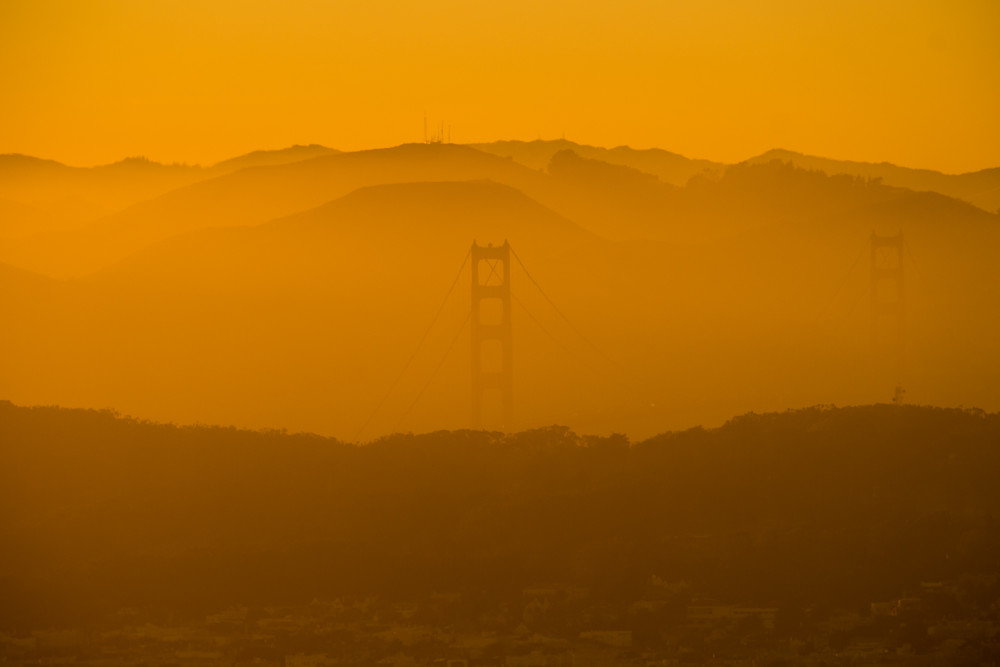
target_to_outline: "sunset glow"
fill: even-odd
[[[230,2],[219,0],[10,0],[0,5],[0,59],[5,64],[0,115],[0,148],[88,167],[140,154],[162,162],[210,163],[255,149],[317,143],[348,151],[422,140],[424,118],[450,127],[453,141],[465,143],[506,139],[566,138],[602,146],[659,147],[692,157],[735,162],[777,147],[830,157],[960,172],[995,166],[1000,152],[1000,5],[990,0],[822,0],[818,2],[737,0],[698,2],[627,0],[620,2],[505,2],[342,0],[336,2],[257,0]]]
[[[1000,0],[0,0],[0,663],[7,665],[254,667],[536,667],[1000,665]]]

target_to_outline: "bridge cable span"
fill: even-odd
[[[543,297],[553,309],[566,323],[580,339],[588,345],[603,359],[612,366],[616,365],[614,361],[599,347],[586,336],[582,332],[555,303],[531,274],[513,247],[511,247],[510,251],[531,283],[536,287]]]
[[[417,356],[434,326],[437,322],[455,288],[460,280],[466,265],[471,255],[471,247],[466,254],[452,283],[431,321],[420,338],[412,354],[407,360],[401,370],[365,421],[353,436],[352,441],[357,442],[359,437],[369,425],[403,377]]]
[[[464,331],[471,318],[471,311],[466,316],[461,326],[454,337],[449,344],[443,356],[413,401],[396,422],[392,430],[394,432],[398,432],[400,425],[409,414],[419,401],[439,372],[449,357],[452,350]]]
[[[525,313],[534,323],[543,334],[572,359],[599,377],[604,377],[606,373],[603,373],[596,368],[588,360],[574,352],[571,348],[562,341],[555,337],[548,328],[543,325],[542,323],[512,291],[511,294],[512,299]]]

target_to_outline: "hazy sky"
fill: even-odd
[[[954,172],[1000,166],[1000,7],[998,0],[683,0],[550,1],[540,0],[3,0],[0,4],[0,152],[21,152],[80,165],[110,162],[135,154],[158,160],[208,163],[255,149],[313,142],[347,150],[422,140],[424,117],[449,124],[454,142],[562,137],[602,146],[660,147],[694,157],[734,161],[777,147],[838,158],[882,161]]]

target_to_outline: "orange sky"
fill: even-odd
[[[0,5],[0,59],[3,63],[0,152],[21,152],[80,165],[111,162],[135,154],[162,161],[209,163],[251,150],[308,142],[353,150],[422,140],[424,116],[450,124],[455,142],[566,137],[585,144],[664,148],[693,157],[735,161],[778,147],[837,158],[878,161],[957,172],[1000,166],[1000,5],[996,0],[772,0],[683,0],[552,1],[386,0],[4,0]]]

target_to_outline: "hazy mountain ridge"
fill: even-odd
[[[901,187],[916,191],[931,191],[968,202],[991,213],[1000,212],[1000,167],[959,174],[947,174],[932,170],[901,167],[888,162],[872,163],[824,158],[781,149],[775,149],[745,161],[752,164],[766,163],[775,160],[790,163],[802,168],[819,170],[829,175],[845,174],[880,180],[887,185]]]
[[[833,187],[841,181],[803,178],[759,181],[769,189],[754,196],[735,176],[749,172],[750,165],[735,166],[723,172],[704,173],[692,178],[690,186],[677,189],[631,167],[584,158],[567,151],[553,154],[548,172],[537,172],[513,162],[461,146],[412,144],[388,149],[326,155],[283,164],[248,168],[186,186],[113,215],[70,234],[51,233],[13,240],[0,254],[0,260],[32,270],[55,275],[83,275],[158,240],[183,231],[204,227],[252,225],[315,207],[363,186],[401,182],[489,179],[519,189],[533,199],[609,239],[706,240],[744,229],[750,224],[767,223],[781,202],[797,198],[791,214],[801,216],[828,204],[843,210],[860,204],[842,196],[851,190]],[[898,196],[902,192],[867,182],[870,201]],[[821,199],[809,201],[810,192],[794,190],[806,182]],[[756,165],[761,174],[774,167]],[[85,254],[74,251],[80,246],[89,248]]]
[[[936,193],[924,193],[885,184],[876,178],[844,174],[830,175],[818,170],[807,170],[790,162],[772,160],[765,163],[742,163],[729,168],[719,176],[710,175],[694,177],[686,190],[692,214],[722,215],[731,220],[755,223],[806,222],[820,216],[829,216],[836,213],[847,213],[872,219],[863,212],[873,207],[892,207],[894,202],[913,201],[934,201],[936,205],[926,210],[913,210],[916,219],[932,219],[940,215],[940,224],[949,224],[948,215],[959,219],[972,217],[982,221],[997,217],[959,200]],[[888,226],[897,222],[893,220],[881,225],[880,234],[895,231]]]
[[[296,145],[281,149],[262,149],[230,158],[207,166],[183,163],[162,163],[143,156],[130,156],[112,163],[84,167],[72,166],[53,160],[15,153],[0,154],[0,183],[4,187],[9,187],[31,177],[36,173],[50,176],[54,174],[83,176],[105,173],[129,174],[173,171],[178,172],[203,172],[214,175],[231,172],[245,167],[281,164],[342,152],[319,144]]]
[[[403,352],[427,325],[473,241],[498,244],[508,237],[539,279],[558,291],[581,263],[589,265],[588,273],[573,280],[591,288],[586,300],[576,291],[561,298],[562,306],[585,322],[608,315],[608,288],[629,275],[615,247],[507,186],[485,181],[394,184],[365,187],[318,208],[257,226],[196,230],[161,241],[88,278],[67,285],[77,305],[96,326],[78,331],[72,319],[60,322],[62,301],[38,307],[53,313],[37,331],[38,314],[27,315],[17,331],[7,330],[2,337],[13,348],[42,345],[51,352],[43,359],[20,355],[10,360],[8,379],[23,387],[46,383],[61,375],[66,364],[75,365],[81,375],[71,387],[100,393],[110,404],[123,405],[125,387],[134,397],[147,396],[154,385],[167,390],[167,401],[186,414],[197,403],[208,409],[203,420],[217,407],[242,412],[252,392],[273,395],[274,419],[289,408],[321,430],[330,419],[348,429],[356,429],[405,358]],[[396,421],[435,357],[445,351],[437,340],[372,427],[382,430]],[[436,332],[458,331],[465,313],[469,270],[466,266]],[[553,368],[538,337],[542,334],[525,320],[520,357],[544,373]],[[538,309],[541,299],[522,275],[517,275],[519,304]],[[301,381],[315,390],[306,397],[288,391],[279,378],[302,372]],[[442,396],[430,396],[424,410],[453,412],[449,390]],[[191,363],[191,355],[213,350],[217,371]],[[467,355],[455,353],[443,371],[450,379]],[[336,379],[345,374],[357,379],[348,385]],[[21,311],[7,300],[11,313]],[[156,349],[149,359],[141,351]],[[242,379],[232,386],[233,372]]]
[[[0,174],[3,174],[5,180],[14,180],[21,179],[31,176],[33,172],[37,173],[42,172],[48,175],[74,169],[57,161],[16,153],[0,154]]]
[[[880,180],[860,176],[840,175],[830,176],[818,170],[808,170],[777,160],[756,164],[742,163],[718,172],[705,172],[692,177],[685,188],[674,187],[636,169],[581,157],[569,149],[554,154],[548,170],[558,195],[553,198],[553,208],[566,211],[570,217],[616,241],[644,239],[684,244],[712,242],[783,224],[821,227],[838,215],[842,223],[857,228],[854,220],[886,234],[934,220],[941,225],[959,225],[968,219],[991,228],[998,217],[952,197],[885,185]],[[913,219],[908,222],[891,212],[902,206]],[[927,202],[925,210],[904,202]]]
[[[893,389],[868,345],[866,248],[871,233],[904,233],[907,245],[908,353],[924,367],[906,387],[921,401],[996,407],[1000,362],[995,345],[997,216],[948,197],[887,186],[871,179],[803,170],[777,160],[698,175],[682,189],[630,168],[560,151],[545,173],[464,146],[411,144],[390,149],[325,155],[282,165],[253,167],[175,190],[73,235],[50,237],[60,245],[35,247],[37,263],[99,272],[55,287],[36,299],[22,281],[4,277],[0,296],[14,323],[0,334],[6,354],[0,388],[16,401],[116,405],[138,414],[258,426],[270,423],[344,436],[355,431],[392,382],[451,282],[470,244],[509,241],[572,324],[567,324],[515,264],[518,413],[526,426],[557,420],[600,433],[612,428],[643,435],[696,420],[709,423],[740,410],[787,407],[785,396],[808,379],[807,402],[885,400]],[[401,427],[467,424],[467,356],[457,351],[433,374],[447,347],[468,345],[458,332],[467,311],[468,269],[464,270],[431,344],[370,428],[377,433]],[[5,245],[1,258],[13,266],[30,266],[30,243]],[[405,422],[412,397],[420,397],[421,410]],[[420,394],[422,380],[437,377],[430,392]],[[639,396],[616,387],[644,386]]]
[[[256,151],[206,167],[184,164],[163,164],[144,157],[129,157],[114,163],[89,167],[72,167],[55,161],[14,154],[0,155],[0,198],[19,204],[21,209],[9,208],[4,212],[0,238],[15,238],[33,234],[74,230],[120,210],[196,182],[253,166],[282,164],[338,152],[332,149],[313,144],[308,146],[295,146],[279,150]]]
[[[438,273],[435,267],[447,268],[466,252],[471,240],[479,238],[484,243],[500,243],[507,238],[523,239],[521,249],[531,255],[546,257],[565,254],[586,246],[593,252],[601,252],[609,243],[509,186],[485,180],[394,183],[365,186],[317,207],[256,225],[194,230],[159,241],[98,272],[89,282],[126,281],[133,284],[139,275],[154,272],[164,280],[180,269],[187,275],[199,265],[199,254],[205,275],[227,275],[237,284],[247,279],[251,262],[258,262],[257,271],[267,271],[274,282],[294,281],[298,271],[308,265],[324,265],[328,280],[347,278],[348,271],[340,265],[352,255],[373,256],[377,265],[385,263],[377,257],[382,253],[417,270],[423,265],[425,275]],[[287,263],[274,264],[268,253],[285,257]],[[363,274],[378,280],[377,272],[370,268]],[[204,245],[211,245],[215,250],[205,255]],[[239,269],[228,264],[235,261]]]
[[[211,166],[207,169],[215,174],[229,173],[247,167],[285,164],[315,157],[340,153],[340,151],[317,144],[295,145],[284,149],[268,150],[259,150],[222,161]]]
[[[186,165],[165,165],[142,158],[128,158],[112,164],[86,168],[70,167],[54,161],[14,154],[0,155],[0,195],[25,203],[31,198],[14,188],[25,186],[35,176],[65,179],[70,173],[77,176],[115,173],[132,178],[166,172],[200,174],[188,180],[199,180],[229,173],[247,167],[285,164],[340,152],[317,144],[291,146],[285,149],[256,151],[205,167]],[[683,187],[691,177],[708,173],[717,175],[732,165],[705,160],[692,159],[660,149],[637,150],[624,146],[607,149],[563,140],[503,141],[467,145],[480,151],[512,159],[533,169],[545,171],[556,152],[571,150],[581,157],[632,168],[655,176],[667,183]],[[792,163],[807,169],[818,169],[831,176],[843,173],[881,179],[887,184],[918,190],[930,190],[968,201],[991,212],[997,211],[994,200],[1000,201],[1000,168],[953,175],[925,169],[910,169],[887,163],[868,163],[829,159],[780,149],[775,149],[744,161],[755,164],[778,160]],[[160,193],[146,189],[144,198]]]
[[[683,242],[689,240],[698,221],[693,219],[681,220],[679,215],[685,195],[684,190],[661,181],[655,176],[626,165],[615,164],[581,156],[571,148],[554,153],[546,169],[551,187],[551,206],[596,232],[615,240],[640,239],[664,239],[672,236]]]
[[[338,199],[311,210],[266,223],[262,229],[327,224],[329,218],[361,211],[370,216],[372,207],[377,207],[385,223],[396,226],[379,229],[377,233],[386,235],[382,241],[385,245],[404,244],[429,233],[442,233],[446,244],[456,241],[465,248],[468,238],[481,238],[490,243],[505,235],[528,238],[528,243],[541,246],[545,243],[527,237],[531,234],[560,235],[559,242],[566,243],[572,238],[598,240],[594,234],[537,202],[516,188],[488,180],[463,180],[380,184],[361,187]],[[455,229],[424,226],[411,218],[428,203],[433,205],[436,215],[445,215],[442,224],[458,224]],[[490,219],[490,226],[477,228],[476,216]],[[367,232],[364,223],[355,223],[354,233]],[[519,216],[528,216],[536,219],[528,224]]]
[[[197,181],[81,227],[100,207],[69,204],[46,216],[23,207],[8,207],[23,220],[8,220],[4,232],[9,241],[0,255],[2,261],[52,275],[69,276],[86,274],[147,244],[185,230],[211,226],[257,224],[330,201],[358,187],[382,183],[485,178],[516,187],[538,201],[606,237],[619,240],[646,238],[663,240],[681,238],[697,229],[708,230],[708,238],[719,236],[703,215],[745,219],[758,215],[759,207],[734,206],[722,211],[726,196],[716,202],[699,196],[690,188],[675,189],[640,174],[650,161],[632,160],[639,152],[624,148],[605,150],[563,142],[499,142],[485,147],[499,155],[506,146],[529,147],[547,161],[545,172],[519,167],[511,160],[478,161],[470,156],[484,153],[463,146],[411,144],[389,149],[341,153],[319,146],[298,146],[280,151],[261,151],[219,164],[235,170],[217,176],[219,166],[199,171]],[[130,179],[111,175],[130,173],[141,181],[145,172],[171,169],[139,159],[94,169],[123,184]],[[728,171],[744,169],[746,165],[690,172],[685,181],[730,183]],[[28,159],[35,167],[63,171],[73,168]],[[619,172],[600,167],[617,155]],[[687,160],[665,152],[655,153],[656,159]],[[34,224],[50,232],[31,235],[25,231]],[[777,201],[796,192],[774,193],[768,196]],[[626,180],[612,174],[623,174],[622,169],[635,169]],[[87,253],[74,252],[80,246],[89,248]],[[578,155],[578,161],[567,161],[567,155]],[[66,226],[78,228],[64,233]]]
[[[46,202],[76,196],[92,199],[109,208],[116,209],[163,193],[204,177],[202,167],[179,164],[166,165],[140,157],[132,157],[110,164],[91,167],[71,167],[55,161],[9,154],[0,156],[0,196],[24,203]]]
[[[515,265],[519,415],[527,425],[557,419],[578,428],[647,434],[677,423],[678,414],[707,423],[741,409],[782,407],[787,388],[803,382],[799,356],[812,359],[810,402],[884,400],[891,390],[868,351],[863,252],[873,229],[888,235],[902,230],[921,271],[908,270],[910,353],[933,371],[934,382],[906,383],[920,400],[994,407],[998,389],[989,379],[1000,368],[995,346],[995,249],[999,244],[997,217],[951,198],[886,186],[868,179],[803,171],[786,163],[744,164],[677,188],[631,169],[560,152],[548,174],[464,147],[413,144],[381,151],[323,156],[286,165],[253,168],[184,188],[149,203],[116,222],[124,241],[103,259],[123,258],[92,277],[58,286],[31,307],[14,280],[0,291],[13,322],[0,337],[8,356],[1,385],[12,399],[78,405],[111,404],[148,416],[220,419],[253,426],[273,423],[344,436],[355,431],[392,381],[441,300],[472,240],[513,244],[534,275],[598,352],[563,321]],[[371,427],[375,433],[395,428],[462,322],[467,296],[455,296],[429,348]],[[443,367],[432,392],[424,394],[413,426],[466,424],[464,354],[456,352]],[[68,239],[68,250],[97,265],[108,237]],[[642,395],[617,390],[606,400],[607,385],[645,385]],[[624,245],[611,240],[617,236],[665,240]],[[735,382],[723,403],[713,403],[718,387]],[[459,278],[458,295],[467,295],[467,268]],[[163,221],[159,231],[141,229],[144,222]],[[608,366],[600,351],[611,351],[618,367]],[[234,211],[264,223],[248,227]],[[292,217],[268,215],[289,208]],[[60,380],[73,367],[74,382]],[[233,228],[209,228],[218,220]],[[287,385],[299,373],[300,387]]]
[[[529,194],[540,189],[535,183],[544,177],[514,163],[459,146],[411,144],[388,149],[331,154],[290,163],[247,168],[186,186],[107,217],[72,235],[47,235],[22,240],[8,248],[0,259],[42,272],[62,271],[62,275],[81,275],[91,272],[148,244],[175,234],[203,227],[255,225],[296,212],[308,210],[367,185],[436,180],[488,179],[515,186]],[[82,242],[88,242],[93,248],[86,257],[67,251]]]
[[[546,169],[553,156],[560,151],[571,150],[581,157],[633,168],[655,176],[664,182],[684,187],[692,177],[707,175],[718,177],[726,170],[739,164],[765,164],[776,160],[790,163],[805,169],[819,170],[831,176],[842,174],[882,180],[885,184],[920,191],[933,191],[968,202],[991,213],[1000,211],[1000,167],[958,174],[947,174],[929,169],[916,169],[898,166],[887,162],[873,163],[825,158],[782,149],[774,149],[735,164],[688,158],[659,148],[639,150],[624,146],[607,149],[563,140],[505,141],[469,144],[477,149],[509,158],[538,170]]]
[[[14,296],[23,298],[29,290],[35,290],[39,288],[58,289],[64,282],[6,264],[0,263],[0,283],[3,287],[3,294],[8,297]]]
[[[36,207],[19,202],[4,199],[0,199],[0,239],[7,240],[42,231],[47,231],[48,227],[44,211]]]
[[[724,164],[707,160],[693,159],[658,148],[641,150],[623,146],[608,149],[563,140],[501,141],[486,143],[468,144],[476,149],[512,159],[534,169],[542,170],[547,168],[553,156],[560,151],[570,150],[581,157],[632,168],[655,176],[664,182],[683,187],[691,177],[707,170],[713,171],[725,168]]]

